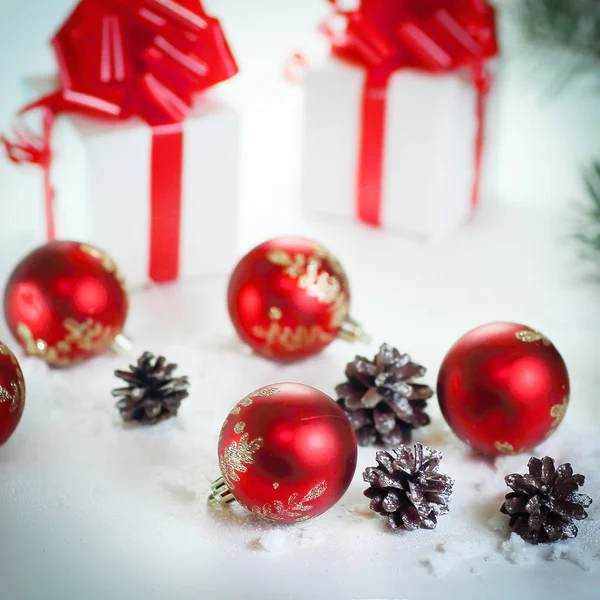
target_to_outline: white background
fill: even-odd
[[[514,37],[504,28],[507,51],[496,93],[498,119],[490,135],[491,168],[486,205],[475,222],[442,247],[432,247],[357,226],[312,223],[298,216],[299,159],[301,144],[301,88],[283,82],[282,71],[291,50],[313,47],[316,24],[328,9],[324,0],[211,0],[205,7],[221,19],[243,73],[221,89],[244,113],[240,248],[269,237],[295,231],[320,238],[341,257],[353,283],[353,314],[364,322],[376,342],[392,342],[428,368],[426,381],[434,386],[438,366],[450,345],[469,328],[491,320],[513,320],[538,328],[551,338],[564,357],[572,380],[572,401],[564,425],[539,449],[587,474],[586,490],[596,501],[578,539],[558,548],[557,562],[546,562],[543,548],[509,549],[489,525],[506,489],[501,477],[524,467],[525,457],[507,457],[488,463],[470,456],[444,425],[434,399],[430,404],[433,425],[419,438],[444,450],[444,469],[458,480],[451,511],[435,531],[393,536],[367,511],[359,470],[373,463],[373,449],[361,449],[356,479],[341,504],[303,528],[272,529],[241,513],[210,514],[203,503],[208,480],[216,475],[216,440],[221,422],[231,406],[251,390],[270,382],[286,380],[307,382],[331,394],[353,352],[372,353],[377,347],[354,348],[337,341],[316,359],[283,368],[250,355],[239,344],[227,319],[224,300],[226,276],[188,285],[164,286],[133,296],[128,329],[139,348],[167,354],[192,380],[192,393],[177,418],[153,429],[133,430],[122,428],[108,391],[116,384],[111,370],[124,367],[124,361],[108,355],[72,371],[51,371],[34,359],[22,359],[29,399],[20,427],[0,453],[0,597],[7,600],[92,600],[252,598],[263,600],[287,598],[404,598],[415,600],[573,597],[596,599],[599,582],[600,424],[597,340],[600,336],[597,282],[583,276],[586,270],[568,236],[573,231],[582,194],[577,168],[600,151],[600,118],[596,98],[575,88],[558,101],[539,90],[546,80],[541,66],[515,59]],[[68,0],[0,0],[0,129],[5,130],[20,102],[19,77],[54,68],[46,40],[72,5]],[[0,158],[0,226],[15,218],[9,233],[26,232],[35,200],[27,169],[15,169]],[[1,239],[0,276],[9,266],[6,232]]]

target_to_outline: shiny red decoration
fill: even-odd
[[[120,119],[138,116],[151,125],[163,125],[181,122],[191,110],[194,95],[236,74],[238,69],[224,36],[218,20],[207,15],[198,0],[81,0],[53,38],[52,43],[59,69],[60,87],[55,93],[28,106],[24,110],[40,107],[48,108],[54,113],[72,111]]]
[[[304,358],[319,352],[334,340],[348,316],[350,297],[348,280],[339,262],[325,248],[313,241],[304,238],[286,237],[266,241],[252,250],[241,259],[231,276],[228,289],[228,301],[229,313],[234,326],[242,340],[262,356],[279,361],[292,361]]]
[[[5,318],[12,333],[24,348],[27,354],[43,358],[49,365],[58,367],[74,365],[106,351],[123,328],[128,313],[128,297],[124,280],[114,261],[98,248],[80,242],[54,241],[39,247],[24,258],[14,269],[8,281],[4,296],[4,306]]]
[[[438,376],[437,393],[442,413],[455,434],[477,451],[487,454],[515,454],[529,451],[551,435],[563,419],[569,402],[569,378],[565,364],[559,352],[544,335],[524,325],[504,322],[496,322],[477,327],[458,340],[445,357]]]
[[[10,349],[0,341],[0,446],[4,444],[11,436],[17,427],[22,416],[25,403],[25,384],[23,374],[16,358]]]
[[[336,8],[337,18],[344,21],[345,26],[340,28],[329,25],[324,28],[331,42],[332,53],[339,58],[361,65],[366,71],[362,102],[360,146],[358,160],[356,209],[359,219],[371,225],[381,225],[381,208],[383,161],[387,88],[391,75],[399,69],[414,69],[432,74],[450,72],[461,68],[468,70],[477,93],[476,115],[478,123],[475,138],[475,175],[473,183],[472,202],[474,208],[478,202],[480,174],[484,142],[485,109],[491,78],[487,72],[485,62],[498,53],[495,20],[495,8],[486,0],[361,0],[358,9],[348,11],[340,8],[334,0],[329,0]]]
[[[345,18],[345,28],[341,31],[329,33],[333,52],[337,56],[373,68],[389,71],[405,68],[410,68],[436,72],[450,71],[458,67],[472,65],[497,54],[498,50],[495,23],[495,10],[488,0],[406,0],[402,2],[385,0],[362,0],[356,10],[347,11],[339,8],[334,0],[330,0],[337,14]]]
[[[353,430],[345,414],[333,399],[311,386],[294,383],[279,383],[266,386],[250,394],[236,404],[223,424],[218,445],[219,464],[222,475],[229,490],[240,504],[259,517],[269,520],[290,523],[306,520],[325,512],[339,500],[348,488],[355,471],[357,459],[357,447]]]

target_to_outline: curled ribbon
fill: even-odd
[[[236,74],[238,69],[218,21],[206,14],[198,0],[81,0],[54,37],[52,43],[59,70],[59,90],[24,107],[19,115],[35,109],[44,109],[44,129],[40,138],[30,133],[17,132],[14,140],[2,139],[10,159],[15,162],[30,162],[40,165],[45,172],[47,231],[50,240],[54,237],[52,201],[53,195],[49,178],[51,155],[49,139],[53,118],[64,111],[122,120],[137,116],[152,127],[151,190],[150,278],[155,281],[164,281],[176,278],[179,268],[179,254],[183,136],[181,124],[191,110],[195,95]]]
[[[484,141],[485,106],[492,79],[486,68],[486,61],[498,53],[494,8],[485,0],[362,0],[358,9],[347,11],[339,8],[334,0],[329,0],[335,7],[336,16],[343,19],[344,27],[327,29],[333,55],[364,67],[367,72],[363,92],[361,122],[361,134],[357,178],[357,213],[361,221],[377,226],[381,225],[381,209],[386,102],[387,87],[392,73],[403,68],[411,68],[434,74],[445,73],[463,68],[468,70],[477,93],[476,117],[477,125],[475,144],[475,172],[471,207],[476,208],[478,201],[481,164]]]

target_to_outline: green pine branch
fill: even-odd
[[[577,234],[577,238],[584,244],[586,248],[596,253],[600,253],[600,162],[596,162],[587,170],[584,176],[584,182],[589,198],[589,202],[584,212],[585,219],[585,223],[581,232]]]
[[[600,2],[596,0],[518,0],[515,8],[518,12],[519,21],[525,39],[536,46],[548,49],[560,48],[572,52],[575,58],[578,58],[591,68],[600,69]]]
[[[557,50],[568,53],[569,60],[553,60],[559,82],[558,88],[562,89],[575,78],[585,75],[600,79],[600,0],[516,0],[514,7],[522,35],[529,48],[549,55],[555,59]],[[584,174],[584,182],[588,197],[588,202],[584,212],[584,223],[580,232],[576,236],[585,246],[587,255],[592,256],[600,262],[600,162],[596,162]]]

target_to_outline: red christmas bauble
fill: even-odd
[[[544,335],[524,325],[504,322],[496,322],[477,327],[458,340],[446,355],[438,375],[437,394],[443,415],[456,435],[474,449],[484,454],[515,454],[528,451],[551,435],[563,419],[569,400],[569,378],[565,364],[559,352]]]
[[[223,424],[218,445],[219,464],[223,479],[236,500],[249,511],[264,519],[289,523],[307,520],[326,511],[340,499],[347,489],[355,472],[357,457],[357,447],[353,430],[342,409],[329,396],[310,386],[294,383],[280,383],[264,387],[248,395],[234,407]]]
[[[333,341],[348,318],[350,295],[348,280],[339,262],[322,246],[308,239],[287,237],[273,239],[260,244],[241,259],[231,276],[228,289],[228,304],[230,317],[241,339],[262,356],[279,361],[294,361],[317,353]]]
[[[0,341],[0,445],[3,445],[10,437],[16,428],[21,418],[25,403],[25,384],[23,374],[16,358],[10,349]]]
[[[6,286],[4,298],[4,309],[6,320],[11,331],[24,348],[27,354],[40,357],[52,366],[60,367],[74,365],[106,351],[123,328],[128,312],[128,297],[124,280],[114,261],[98,248],[80,242],[54,241],[39,247],[24,258],[13,271]]]

